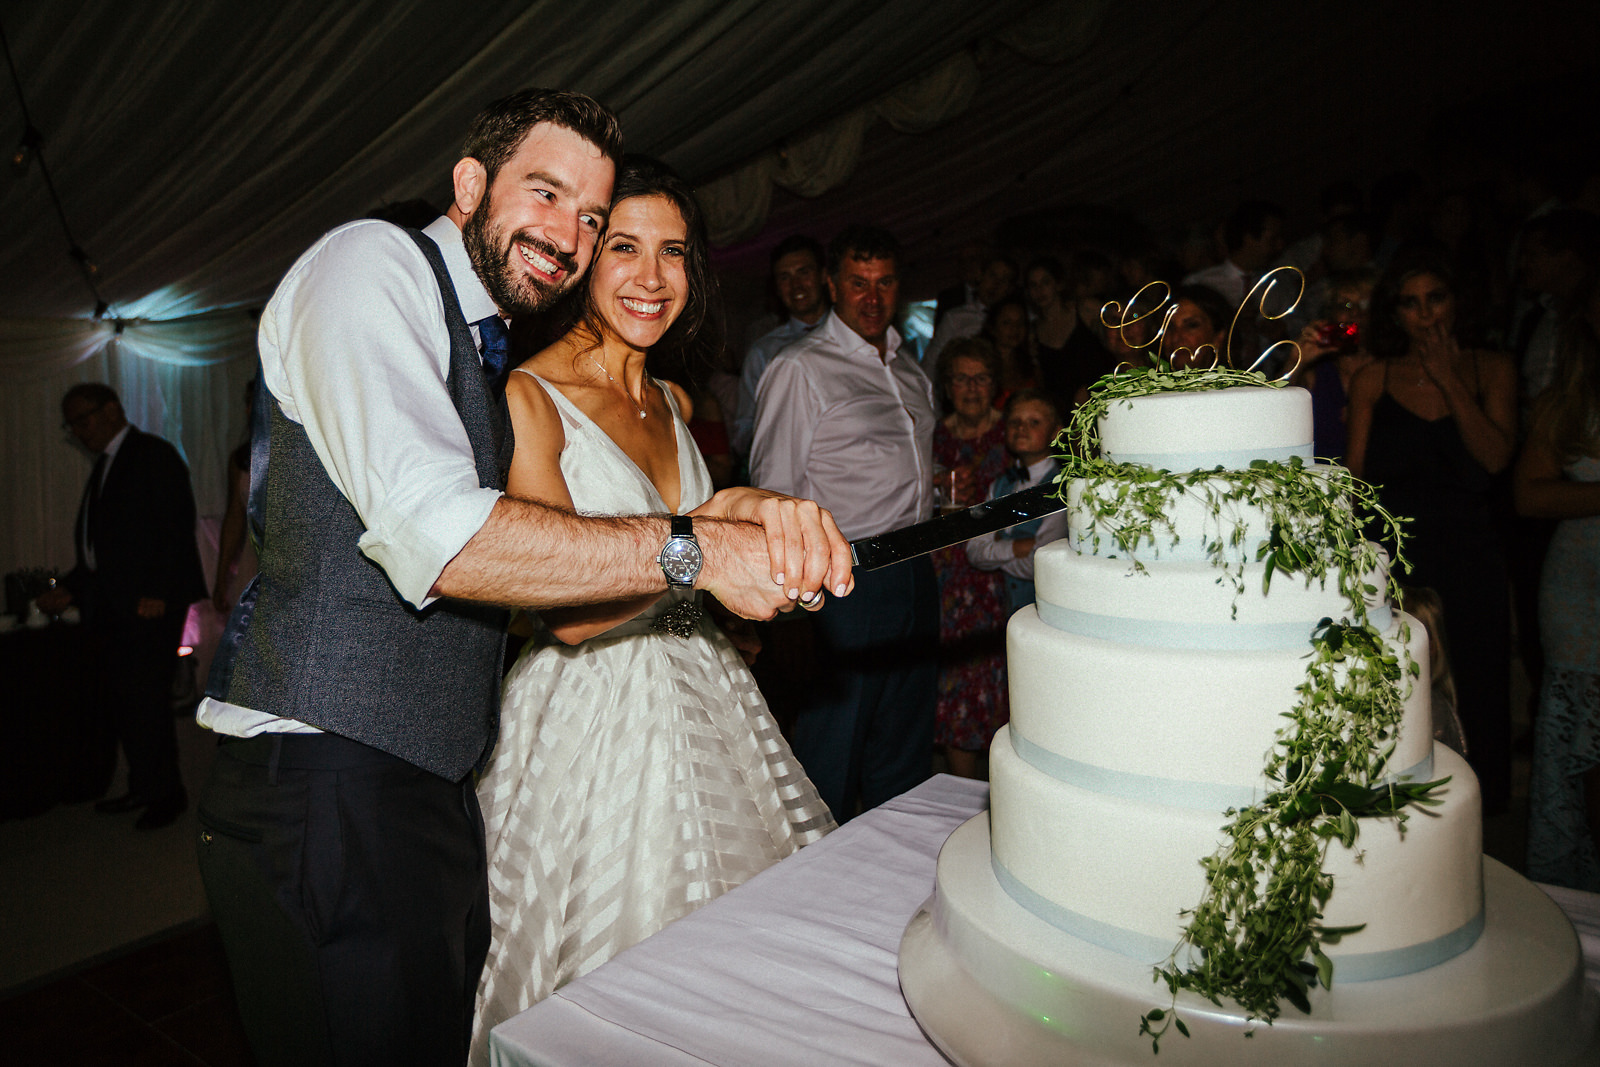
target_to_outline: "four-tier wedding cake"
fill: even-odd
[[[935,893],[909,925],[901,950],[901,986],[921,1026],[957,1064],[1151,1063],[1154,1032],[1162,1064],[1581,1062],[1594,1037],[1596,1011],[1570,923],[1536,887],[1482,854],[1478,782],[1463,759],[1433,738],[1425,628],[1390,604],[1386,557],[1350,534],[1357,517],[1335,492],[1303,494],[1321,507],[1297,513],[1294,493],[1269,498],[1227,472],[1286,471],[1295,486],[1350,485],[1346,472],[1312,463],[1310,398],[1303,390],[1263,385],[1140,394],[1109,401],[1099,422],[1102,468],[1123,476],[1066,485],[1071,536],[1036,553],[1037,604],[1015,614],[1007,628],[1012,720],[991,745],[991,810],[956,830],[940,855]],[[1241,834],[1241,821],[1260,809],[1283,821],[1287,783],[1315,775],[1298,753],[1314,729],[1330,735],[1316,751],[1365,752],[1370,779],[1326,786],[1346,769],[1343,755],[1300,805],[1324,807],[1315,846],[1332,891],[1305,909],[1326,939],[1311,945],[1290,995],[1311,1010],[1247,1011],[1225,996],[1216,1003],[1156,974],[1179,975],[1217,947],[1186,931],[1203,899],[1215,899],[1230,876],[1238,926],[1232,944],[1261,945],[1253,924],[1284,923],[1270,869],[1252,866],[1242,878],[1229,842],[1291,839],[1271,820]],[[1337,798],[1395,797],[1397,789],[1445,780],[1384,817],[1340,818]],[[1330,629],[1372,634],[1366,661],[1328,652]],[[1299,710],[1330,694],[1388,709],[1386,718],[1333,705],[1318,720]],[[1256,850],[1272,868],[1292,854],[1277,843]],[[1368,550],[1330,555],[1334,540]]]

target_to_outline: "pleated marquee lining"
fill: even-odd
[[[487,1063],[487,1031],[577,977],[833,829],[835,822],[783,738],[748,670],[728,639],[705,617],[689,639],[653,633],[648,621],[685,593],[668,594],[642,617],[578,646],[550,645],[526,652],[506,678],[500,740],[478,789],[487,827],[492,942],[478,997],[472,1062]],[[568,435],[561,463],[580,510],[623,513],[664,509],[648,480],[603,433],[552,389]],[[709,479],[681,422],[678,437],[684,508],[710,494]],[[593,497],[628,497],[597,506]]]

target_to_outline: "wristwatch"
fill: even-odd
[[[691,587],[702,568],[703,556],[693,532],[692,519],[684,515],[673,515],[671,519],[671,535],[655,561],[661,566],[669,586]]]

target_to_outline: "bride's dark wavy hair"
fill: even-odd
[[[685,272],[688,291],[681,312],[650,353],[652,365],[661,361],[690,370],[719,353],[723,342],[723,316],[719,282],[710,266],[709,247],[703,216],[690,186],[662,162],[642,155],[624,155],[615,180],[611,208],[630,198],[660,196],[675,204],[686,225]],[[555,315],[556,337],[579,327],[598,342],[602,328],[602,319],[587,281],[568,297]],[[594,258],[603,254],[604,234]]]

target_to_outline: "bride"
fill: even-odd
[[[478,788],[486,825],[493,940],[478,993],[473,1062],[486,1062],[488,1029],[835,827],[834,821],[780,733],[739,653],[703,611],[697,592],[676,588],[661,597],[541,613],[550,637],[530,645],[505,680],[500,738]],[[658,164],[629,158],[618,172],[608,228],[566,334],[512,372],[506,390],[516,443],[507,492],[572,507],[581,513],[710,513],[711,480],[687,430],[690,403],[680,387],[650,378],[645,356],[690,346],[714,310],[716,294],[698,210],[687,186]]]

